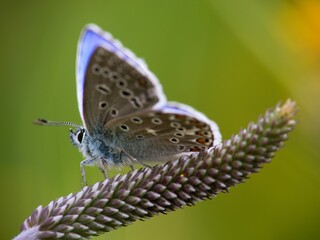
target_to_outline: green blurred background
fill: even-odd
[[[83,159],[80,153],[69,144],[68,128],[57,127],[45,128],[32,125],[32,120],[38,117],[81,123],[76,99],[75,70],[76,46],[81,29],[88,23],[95,23],[110,32],[126,46],[145,59],[151,69],[159,78],[169,99],[190,104],[218,123],[225,140],[279,101],[291,98],[297,101],[300,109],[298,117],[300,123],[284,147],[270,163],[258,174],[254,175],[245,183],[231,189],[229,194],[220,194],[214,200],[202,202],[192,207],[156,217],[104,235],[95,239],[225,239],[317,239],[320,235],[320,145],[320,2],[313,0],[268,1],[258,0],[235,1],[215,0],[172,0],[152,1],[148,0],[62,1],[39,1],[0,1],[1,42],[0,46],[1,86],[1,151],[0,170],[2,218],[0,229],[1,239],[9,239],[18,233],[21,224],[37,206],[80,189],[80,179],[79,162]],[[103,179],[97,168],[90,168],[87,175],[90,184]],[[110,174],[116,174],[119,170],[113,170]]]

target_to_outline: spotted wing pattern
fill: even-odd
[[[133,157],[143,162],[155,161],[160,162],[176,159],[181,155],[200,151],[216,145],[220,143],[221,137],[215,124],[209,120],[198,119],[205,116],[198,116],[196,112],[193,114],[186,114],[187,111],[180,106],[174,105],[181,110],[176,113],[162,110],[156,111],[148,111],[130,115],[110,122],[107,127],[108,131],[107,135],[114,135],[114,145],[124,150]],[[174,106],[172,104],[170,108]]]
[[[112,119],[117,118],[139,111],[164,105],[165,97],[162,91],[161,85],[154,75],[150,72],[143,61],[135,57],[133,53],[123,47],[118,41],[113,39],[110,35],[93,26],[86,28],[80,40],[78,54],[78,74],[77,72],[78,99],[80,111],[84,124],[89,133],[92,132],[93,127],[99,127],[103,126]]]

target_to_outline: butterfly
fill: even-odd
[[[106,178],[109,167],[126,165],[141,164],[147,167],[149,163],[159,163],[174,160],[185,154],[191,154],[215,146],[221,142],[221,135],[216,123],[208,119],[205,115],[186,105],[179,103],[167,101],[162,89],[161,85],[156,77],[148,68],[144,61],[136,57],[134,53],[127,49],[109,33],[105,32],[96,25],[92,24],[86,26],[82,32],[78,45],[77,56],[77,96],[80,115],[84,126],[82,126],[69,122],[58,122],[39,119],[34,122],[41,125],[68,125],[76,128],[76,131],[70,130],[71,143],[78,148],[85,158],[80,164],[83,182],[86,184],[85,166],[97,165]]]

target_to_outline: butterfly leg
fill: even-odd
[[[152,166],[145,163],[137,159],[134,160],[138,162],[145,167],[152,168]]]
[[[149,165],[143,162],[142,162],[139,160],[135,158],[128,153],[124,150],[123,149],[119,149],[120,152],[126,156],[132,161],[130,162],[138,162],[145,167],[151,168],[153,167]],[[130,166],[133,171],[133,168],[131,164]]]
[[[84,166],[92,166],[96,164],[96,159],[86,159],[80,162],[80,167],[82,178],[82,184],[83,186],[87,186],[86,175],[85,169]]]
[[[100,160],[98,166],[100,170],[104,176],[105,179],[109,178],[108,177],[108,168],[109,170],[108,165],[106,159],[102,157],[100,157],[99,160]]]

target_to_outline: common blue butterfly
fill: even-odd
[[[72,144],[76,146],[85,158],[80,165],[83,180],[86,185],[85,171],[84,166],[90,165],[97,165],[106,178],[109,166],[120,166],[124,164],[131,166],[137,163],[144,165],[154,162],[164,162],[177,159],[184,154],[189,154],[210,148],[220,143],[222,137],[216,124],[201,113],[190,107],[180,103],[168,102],[156,77],[148,68],[144,61],[138,58],[129,50],[123,47],[121,43],[96,25],[90,24],[85,27],[82,33],[78,44],[77,63],[77,95],[80,114],[84,127],[70,122],[58,122],[39,119],[34,123],[42,125],[68,125],[76,127],[75,131],[70,130],[70,137]]]

